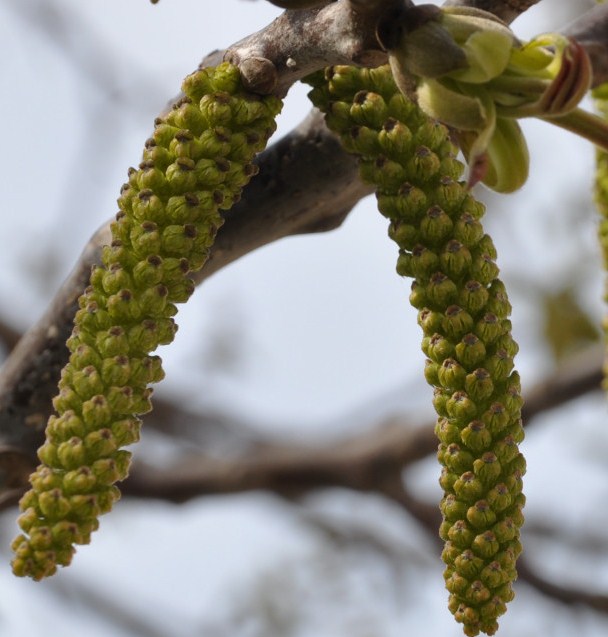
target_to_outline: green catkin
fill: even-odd
[[[600,148],[596,148],[595,202],[600,216],[598,228],[598,234],[602,256],[604,271],[608,273],[608,152]],[[604,84],[596,88],[593,92],[597,109],[602,116],[608,120],[608,84]],[[603,386],[608,391],[608,357],[605,357],[603,372],[604,378]],[[608,343],[608,315],[603,319],[603,328],[606,342]],[[604,300],[608,304],[608,281],[605,281]]]
[[[158,346],[174,340],[176,304],[186,302],[195,287],[189,275],[203,266],[222,220],[221,211],[230,208],[239,197],[242,188],[258,170],[251,160],[263,148],[274,129],[281,102],[275,97],[258,97],[243,90],[238,68],[224,63],[216,68],[199,70],[186,78],[183,85],[184,96],[165,117],[156,120],[154,133],[147,141],[139,169],[131,169],[118,201],[120,209],[112,226],[112,243],[103,249],[102,264],[92,270],[90,284],[80,298],[73,332],[67,344],[72,355],[62,371],[58,394],[54,400],[55,414],[49,418],[45,442],[38,453],[41,464],[30,478],[32,488],[21,498],[19,524],[23,532],[14,541],[13,573],[39,580],[71,562],[77,544],[87,544],[101,514],[108,512],[120,494],[115,484],[127,476],[131,453],[122,448],[139,440],[140,416],[150,410],[151,385],[164,377],[160,357],[150,355]]]
[[[399,246],[398,274],[414,278],[410,300],[418,310],[418,320],[423,332],[422,348],[427,357],[425,377],[435,388],[434,405],[438,414],[436,432],[439,439],[438,458],[443,467],[440,483],[445,493],[441,503],[443,518],[439,533],[444,542],[445,580],[449,595],[449,608],[468,636],[496,633],[497,620],[513,597],[512,584],[516,577],[515,561],[521,551],[519,530],[523,522],[522,476],[526,465],[517,445],[523,440],[519,376],[512,368],[517,346],[511,337],[510,308],[505,289],[498,277],[495,246],[480,224],[484,209],[460,180],[464,168],[455,158],[457,152],[444,126],[432,120],[397,90],[387,67],[369,70],[334,66],[310,77],[312,102],[325,113],[328,126],[340,136],[345,149],[359,156],[362,179],[375,185],[379,211],[390,220],[389,235]]]

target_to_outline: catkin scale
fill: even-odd
[[[346,149],[359,156],[361,177],[375,186],[379,211],[390,220],[389,235],[399,246],[397,273],[414,278],[409,301],[418,309],[418,322],[423,331],[422,348],[427,357],[425,377],[435,387],[433,401],[437,414],[438,458],[443,467],[439,482],[445,493],[440,506],[444,519],[439,532],[446,544],[442,556],[446,564],[445,578],[449,596],[449,608],[468,636],[497,631],[497,620],[513,596],[511,585],[516,576],[515,561],[521,550],[518,528],[523,524],[521,480],[526,465],[517,445],[523,438],[518,377],[512,366],[517,347],[510,335],[510,307],[503,284],[497,279],[496,249],[480,223],[484,210],[459,180],[463,170],[445,127],[431,120],[397,90],[387,67],[369,70],[350,67],[331,67],[310,77],[312,102],[326,113],[326,124],[340,136]]]
[[[149,384],[160,381],[164,375],[159,358],[150,354],[160,345],[174,340],[176,304],[186,302],[195,287],[188,275],[203,266],[222,220],[221,212],[239,198],[241,189],[256,172],[252,159],[262,149],[273,130],[281,104],[277,98],[251,95],[242,88],[238,68],[224,63],[216,68],[199,70],[184,80],[184,96],[166,116],[156,120],[154,133],[147,142],[139,169],[130,169],[128,182],[121,189],[117,219],[111,224],[112,242],[102,250],[102,265],[93,268],[89,284],[79,301],[73,332],[67,343],[71,355],[61,375],[58,394],[53,402],[57,414],[50,416],[44,444],[38,452],[41,464],[30,478],[32,488],[21,498],[19,523],[23,532],[13,542],[13,573],[39,580],[71,562],[75,544],[86,544],[99,525],[98,516],[109,511],[120,495],[115,483],[127,477],[131,453],[121,448],[139,440],[140,416],[151,409]]]

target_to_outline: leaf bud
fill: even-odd
[[[428,208],[420,223],[420,232],[423,239],[432,245],[438,245],[444,242],[452,234],[453,222],[443,209],[436,204]]]
[[[426,294],[431,304],[435,305],[436,309],[448,306],[454,301],[457,295],[457,285],[442,272],[435,272],[430,278],[429,282],[426,286]]]
[[[474,280],[468,280],[462,287],[459,292],[459,303],[470,313],[474,315],[481,311],[486,305],[489,298],[489,294],[487,288],[481,282]]]
[[[464,335],[461,341],[455,346],[455,354],[456,358],[466,370],[470,370],[474,369],[485,359],[486,353],[486,349],[482,341],[474,333],[469,333]]]
[[[484,253],[474,259],[471,265],[470,274],[474,279],[478,281],[483,285],[488,285],[499,276],[499,269],[494,260],[490,255]]]
[[[464,383],[466,376],[466,371],[458,361],[453,358],[446,358],[442,363],[437,372],[438,377],[441,387],[451,391],[461,389],[464,387]]]
[[[90,468],[87,466],[82,466],[77,469],[69,471],[63,476],[63,490],[66,495],[70,495],[80,493],[89,493],[95,489],[96,483],[96,479]]]
[[[426,336],[430,336],[436,334],[442,327],[443,315],[439,312],[434,312],[426,308],[424,308],[418,312],[417,321]]]
[[[68,410],[58,416],[52,414],[47,425],[47,437],[49,441],[57,442],[64,441],[73,436],[82,437],[85,432],[85,428],[84,424],[80,418],[73,410]],[[43,461],[52,467],[54,463]]]
[[[449,445],[453,443],[458,443],[461,439],[459,427],[446,418],[439,418],[435,426],[435,433],[439,440],[445,445]]]
[[[489,487],[495,486],[496,482],[500,476],[502,471],[502,467],[496,456],[493,452],[485,452],[481,457],[476,459],[473,463],[473,471],[483,484]]]
[[[484,561],[475,555],[472,550],[466,548],[454,561],[454,567],[458,573],[470,580],[477,578],[484,567]]]
[[[68,498],[71,516],[76,522],[82,522],[96,518],[100,515],[100,510],[98,505],[97,496],[94,494],[75,494]]]
[[[148,188],[140,191],[137,196],[131,198],[133,214],[133,218],[135,222],[143,223],[147,220],[156,223],[161,223],[165,217],[165,207],[161,198],[154,192]]]
[[[457,475],[452,472],[445,467],[443,467],[440,475],[439,482],[440,487],[446,492],[448,492],[453,489],[455,482],[459,479]]]
[[[101,368],[101,379],[106,386],[121,386],[126,385],[129,381],[131,373],[131,367],[129,357],[124,355],[120,355],[104,359]]]
[[[167,116],[167,122],[173,126],[175,126],[179,129],[186,129],[190,131],[197,137],[207,128],[208,114],[208,107],[204,112],[192,104],[186,98],[181,104],[177,103],[174,108]],[[203,100],[205,100],[205,107],[207,107],[210,100],[209,96],[204,96],[208,99],[202,98],[200,104],[203,105]],[[224,106],[218,101],[216,111],[225,110]],[[222,125],[223,123],[219,118],[210,125]],[[230,108],[228,105],[227,109],[228,117],[230,117]]]
[[[37,455],[39,459],[44,465],[51,466],[56,466],[58,461],[57,450],[57,444],[53,441],[47,440],[37,451]]]
[[[135,186],[140,191],[151,191],[157,195],[161,196],[170,191],[171,185],[167,177],[166,173],[159,168],[153,165],[144,165],[137,173],[136,183]]]
[[[484,366],[488,371],[496,383],[497,382],[503,382],[508,378],[514,367],[514,362],[512,357],[505,349],[501,348],[496,351],[495,354],[487,358],[484,362]]]
[[[38,494],[38,503],[42,514],[51,521],[63,519],[67,516],[71,508],[69,499],[65,497],[60,488],[42,492]]]
[[[519,535],[519,527],[510,516],[505,518],[496,523],[492,529],[495,535],[500,542],[504,544],[513,540]]]
[[[115,421],[111,426],[112,433],[118,447],[128,446],[139,441],[140,435],[141,421],[137,418],[131,417]]]
[[[131,240],[136,256],[140,258],[153,254],[155,255],[161,253],[161,236],[157,224],[151,221],[145,221],[139,225],[135,225],[131,233]]]
[[[473,420],[462,430],[461,435],[462,442],[473,452],[480,452],[488,449],[492,442],[492,437],[485,424],[480,420]]]
[[[406,125],[390,116],[383,124],[382,128],[376,138],[376,143],[380,148],[382,153],[391,158],[398,159],[402,157],[409,152],[412,137],[412,133]]]
[[[466,195],[466,191],[462,187],[457,178],[453,178],[444,174],[442,169],[442,175],[436,188],[434,195],[434,204],[445,210],[458,210],[462,201]],[[472,247],[465,239],[467,234],[462,232],[462,220],[465,215],[462,215],[455,223],[452,235],[455,239],[460,241],[469,248]]]
[[[448,533],[449,540],[456,546],[464,550],[470,548],[475,536],[474,532],[469,527],[468,523],[463,520],[458,520],[453,524]]]
[[[443,464],[453,471],[461,474],[472,469],[474,459],[471,453],[465,450],[459,445],[455,443],[451,443],[443,452],[440,444],[440,450],[438,453]]]
[[[455,595],[462,595],[466,592],[469,587],[469,581],[464,577],[457,571],[453,571],[449,576],[445,577],[445,581],[446,589],[451,593]]]
[[[490,398],[493,395],[495,387],[489,372],[484,368],[477,368],[466,376],[464,388],[468,395],[476,402],[480,402]]]
[[[446,409],[450,417],[462,421],[468,421],[477,415],[477,405],[469,398],[465,392],[461,391],[455,391],[446,403]],[[463,369],[463,373],[467,373]]]
[[[440,504],[440,508],[445,519],[449,522],[455,522],[459,520],[465,519],[469,507],[467,504],[457,499],[457,497],[453,494],[450,493],[444,496]]]
[[[437,174],[441,167],[441,162],[437,155],[426,146],[419,146],[410,156],[406,163],[406,169],[407,175],[411,175],[414,179],[426,182]]]
[[[500,513],[507,509],[511,504],[513,500],[508,487],[503,483],[497,483],[487,494],[487,501],[495,512]]]
[[[32,484],[38,492],[52,490],[61,486],[61,478],[60,474],[56,472],[48,466],[40,465],[32,475],[30,478]],[[35,504],[36,500],[36,494],[32,494],[31,499],[33,500],[28,503],[27,500],[28,492],[23,497],[20,502],[20,506],[25,509]]]
[[[476,323],[474,330],[475,334],[488,346],[496,342],[500,336],[504,333],[504,328],[503,323],[493,312],[486,312],[482,318]]]
[[[374,92],[362,90],[358,92],[354,95],[350,109],[350,117],[356,124],[369,126],[376,129],[380,129],[388,117],[387,106],[382,96]]]
[[[470,544],[471,548],[476,555],[485,559],[492,558],[500,549],[500,545],[493,531],[487,530],[474,537],[472,543]]]
[[[86,451],[82,439],[77,437],[73,437],[68,440],[58,445],[57,456],[60,463],[63,468],[69,470],[76,469],[86,464],[87,460]]]
[[[453,488],[454,492],[458,498],[466,502],[473,503],[479,499],[486,490],[485,486],[477,476],[471,471],[467,471],[455,480],[453,484]]]
[[[428,359],[427,358],[425,362],[424,373],[425,379],[429,385],[434,386],[439,386],[438,371],[439,365]]]
[[[448,359],[452,360],[450,357],[454,351],[454,347],[450,341],[440,334],[433,334],[433,336],[422,338],[422,350],[432,361],[441,365]],[[438,376],[441,377],[438,370]]]
[[[467,247],[455,239],[451,239],[446,245],[439,258],[442,271],[452,278],[458,278],[468,270],[472,261],[472,257]]]
[[[362,179],[367,182],[375,185],[381,190],[394,190],[400,186],[405,180],[405,173],[401,164],[382,155],[372,160],[362,161],[360,165],[360,174]]]
[[[471,583],[465,594],[466,599],[472,604],[477,605],[486,602],[490,599],[492,595],[489,589],[485,586],[483,582],[479,580],[476,580]]]
[[[461,339],[465,334],[469,333],[473,325],[473,317],[464,309],[460,306],[454,304],[447,307],[445,311],[444,318],[442,322],[442,327],[447,336],[452,339]]]
[[[486,500],[478,500],[475,504],[469,507],[466,513],[466,518],[473,527],[479,530],[482,529],[486,529],[494,524],[496,520],[496,515]]]

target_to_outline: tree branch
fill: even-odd
[[[324,448],[260,443],[235,457],[218,459],[196,454],[164,469],[138,464],[134,468],[131,476],[124,484],[124,493],[140,497],[157,498],[180,502],[202,495],[264,489],[290,497],[312,489],[340,486],[360,491],[378,491],[378,485],[401,479],[401,473],[409,465],[428,456],[436,451],[437,445],[433,424],[414,426],[401,419],[395,419],[359,436],[341,441]],[[541,412],[557,407],[586,393],[600,388],[602,374],[599,349],[592,352],[574,368],[563,368],[537,386],[527,395],[525,416],[527,425]]]
[[[591,60],[593,71],[593,87],[608,81],[608,5],[604,4],[594,7],[565,29],[564,33],[574,38],[583,45]]]
[[[478,8],[492,13],[504,21],[510,23],[516,18],[532,6],[538,3],[541,0],[447,0],[443,6],[464,6]]]

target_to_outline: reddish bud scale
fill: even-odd
[[[396,89],[388,68],[370,70],[347,67],[333,67],[310,78],[312,102],[327,114],[327,125],[342,137],[346,148],[360,157],[362,177],[376,185],[379,211],[390,220],[389,235],[399,246],[398,273],[414,278],[410,301],[418,310],[418,322],[423,331],[422,349],[428,358],[424,376],[435,387],[433,403],[439,417],[435,431],[440,441],[438,457],[443,466],[440,483],[445,492],[441,505],[444,519],[439,533],[446,543],[443,553],[450,608],[468,636],[497,631],[497,619],[513,596],[511,585],[516,576],[515,561],[520,551],[519,528],[523,522],[521,484],[525,463],[516,445],[523,439],[518,375],[512,369],[517,347],[510,336],[510,307],[503,283],[499,282],[494,244],[481,225],[484,209],[461,181],[462,168],[446,129],[430,119]],[[365,135],[352,135],[353,126],[365,127]]]
[[[165,117],[157,119],[154,133],[147,141],[139,169],[131,169],[118,201],[120,209],[111,228],[113,242],[102,250],[102,265],[93,269],[88,287],[80,299],[73,332],[67,344],[71,352],[54,405],[58,413],[49,419],[46,442],[38,452],[42,464],[31,477],[32,489],[22,497],[20,523],[23,533],[14,542],[13,572],[38,580],[55,572],[58,565],[69,565],[77,544],[87,543],[98,526],[98,516],[110,510],[120,494],[114,484],[127,476],[131,454],[120,448],[139,440],[140,415],[150,410],[150,384],[164,377],[159,358],[149,355],[160,345],[172,342],[177,328],[174,321],[175,303],[187,301],[195,286],[187,275],[203,266],[222,220],[220,209],[228,208],[257,169],[251,159],[266,145],[281,105],[279,99],[248,94],[241,86],[239,70],[227,63],[216,68],[199,70],[184,80],[184,96]]]

